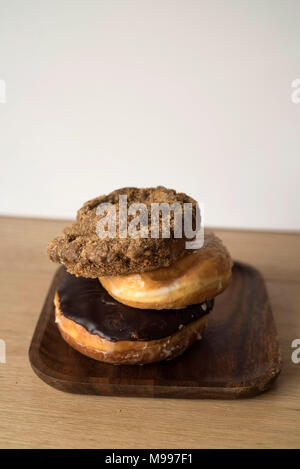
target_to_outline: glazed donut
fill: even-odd
[[[200,338],[207,322],[208,314],[213,306],[213,299],[200,305],[190,307],[176,311],[139,310],[120,304],[111,298],[96,279],[79,278],[67,273],[55,295],[55,319],[60,332],[63,338],[70,346],[86,356],[106,363],[131,365],[151,363],[173,358],[179,355]]]
[[[120,276],[100,277],[99,280],[108,293],[119,302],[132,307],[143,309],[176,309],[203,302],[220,294],[230,284],[232,263],[229,253],[220,240],[211,232],[206,232],[204,246],[195,252],[184,256],[169,267],[158,269],[154,271]]]

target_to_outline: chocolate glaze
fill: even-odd
[[[164,338],[176,332],[181,325],[185,325],[209,313],[213,306],[213,299],[204,302],[204,303],[177,310],[167,310],[139,309],[130,307],[122,304],[113,299],[102,286],[98,279],[79,278],[67,273],[58,290],[60,309],[64,316],[78,323],[91,333],[111,341],[130,340],[151,340]]]

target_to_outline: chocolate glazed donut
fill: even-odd
[[[137,364],[150,363],[179,355],[189,346],[200,338],[202,331],[206,325],[207,317],[213,306],[213,299],[197,305],[189,306],[183,309],[173,310],[137,309],[120,303],[113,299],[101,285],[98,279],[92,279],[77,277],[67,273],[55,295],[56,321],[63,337],[73,348],[88,356],[98,360],[116,364]]]

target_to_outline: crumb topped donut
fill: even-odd
[[[152,238],[150,231],[148,238],[119,237],[120,227],[118,222],[119,206],[119,196],[124,194],[127,198],[128,205],[143,203],[149,208],[152,203],[178,203],[183,207],[184,202],[192,204],[193,225],[195,225],[196,201],[183,193],[178,193],[174,190],[159,186],[154,188],[145,188],[141,189],[130,187],[116,190],[105,196],[100,196],[85,203],[78,212],[76,222],[65,228],[62,234],[50,242],[48,246],[48,255],[53,262],[64,264],[69,273],[79,276],[93,278],[104,276],[114,276],[139,272],[145,272],[169,266],[179,259],[186,253],[185,244],[187,239],[184,235],[180,238],[174,236],[175,226],[175,220],[173,212],[170,213],[170,238]],[[97,234],[97,224],[102,217],[97,212],[98,204],[108,204],[115,206],[117,218],[116,230],[117,238],[100,238]],[[130,214],[127,221],[130,222]],[[149,231],[151,224],[149,219]]]

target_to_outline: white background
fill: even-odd
[[[268,229],[300,230],[300,161],[300,106],[291,102],[291,82],[300,76],[300,0],[206,0],[114,0],[82,1],[0,0],[0,77],[6,81],[7,103],[0,105],[0,212],[4,214],[51,217],[72,217],[84,201],[117,188],[130,185],[147,186],[162,184],[190,194],[205,204],[207,225],[216,226]]]

